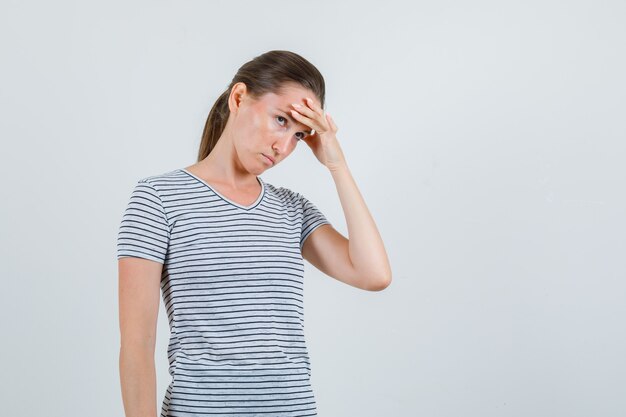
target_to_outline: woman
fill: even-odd
[[[349,170],[336,137],[337,128],[331,117],[323,111],[325,90],[323,77],[313,65],[299,55],[288,51],[270,51],[243,65],[213,107],[206,122],[197,163],[187,167],[140,179],[134,189],[120,225],[118,240],[120,326],[121,331],[120,372],[124,406],[127,417],[156,415],[156,387],[154,351],[160,290],[167,313],[171,335],[168,349],[169,371],[172,378],[161,407],[161,416],[244,415],[317,416],[315,399],[310,383],[311,369],[304,337],[303,291],[303,258],[326,274],[356,288],[373,291],[384,289],[391,282],[391,271],[381,237]],[[349,239],[338,233],[315,205],[299,193],[267,183],[257,176],[288,157],[300,141],[305,142],[319,161],[329,169],[335,183],[347,222]]]

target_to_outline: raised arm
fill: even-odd
[[[347,166],[331,171],[336,186],[347,224],[349,239],[342,235],[331,225],[322,225],[312,232],[304,243],[302,250],[303,257],[317,268],[326,274],[349,285],[362,289],[372,291],[381,291],[390,285],[392,278],[391,268],[383,242],[375,222]]]
[[[379,291],[390,285],[392,278],[392,272],[384,244],[373,218],[348,168],[347,163],[336,136],[338,129],[331,116],[323,111],[319,104],[311,98],[306,98],[306,106],[293,103],[292,114],[296,119],[314,130],[315,134],[303,138],[318,160],[328,168],[332,175],[345,216],[349,237],[345,237],[330,225],[323,225],[314,230],[305,241],[302,248],[302,256],[323,272],[343,282],[358,288],[374,291]]]

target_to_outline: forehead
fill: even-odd
[[[285,110],[292,108],[291,103],[305,104],[305,98],[310,98],[313,100],[314,106],[320,107],[320,102],[312,91],[302,87],[289,84],[283,87],[282,91],[278,93],[268,93],[263,96],[262,100],[267,105],[279,108]]]
[[[282,111],[288,119],[303,131],[308,132],[312,129],[304,124],[297,121],[291,116],[290,109],[293,109],[292,103],[306,105],[305,99],[308,97],[312,99],[315,106],[319,107],[320,105],[319,101],[311,90],[290,84],[283,87],[282,91],[275,93],[267,93],[260,98],[260,104],[266,107],[271,111]]]

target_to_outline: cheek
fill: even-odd
[[[257,113],[253,111],[249,111],[246,115],[246,124],[245,122],[247,132],[253,131],[259,128],[261,123],[260,117]]]
[[[258,147],[259,143],[266,141],[273,134],[270,130],[271,126],[271,119],[268,123],[267,117],[262,114],[251,112],[245,124],[239,131],[241,132],[248,147],[253,148]]]
[[[259,133],[267,140],[272,141],[278,141],[283,139],[286,134],[288,134],[285,128],[281,126],[278,122],[271,117],[267,117],[267,119],[262,123],[262,127],[259,129]]]
[[[265,123],[264,123],[266,131],[267,132],[275,136],[279,136],[280,134],[284,133],[285,129],[281,126],[275,118],[271,116],[268,116]]]

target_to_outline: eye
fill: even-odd
[[[297,137],[299,141],[303,139],[307,135],[303,132],[297,132],[297,134],[295,135],[299,135],[301,136],[295,136]],[[279,115],[275,117],[278,120],[282,120],[286,122],[287,122],[287,119],[284,117]],[[280,123],[278,123],[282,126],[284,124]]]

